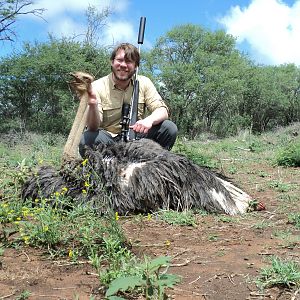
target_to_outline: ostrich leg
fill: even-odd
[[[80,100],[80,103],[77,111],[76,116],[63,151],[63,155],[62,158],[63,162],[70,161],[78,158],[78,147],[82,133],[86,125],[87,110],[88,96],[89,98],[88,92],[90,88],[91,84],[94,79],[91,75],[81,72],[77,72],[69,74],[74,78],[70,83],[71,87],[75,90]]]

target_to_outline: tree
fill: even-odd
[[[164,36],[159,39],[150,55],[151,57],[145,65],[144,63],[144,68],[153,71],[160,91],[171,107],[172,118],[178,126],[181,132],[193,138],[202,131],[216,131],[218,127],[224,130],[226,128],[225,124],[234,113],[238,100],[241,96],[243,89],[242,69],[247,62],[235,48],[235,42],[234,38],[222,31],[211,32],[195,25],[188,24],[175,27]],[[226,115],[226,119],[222,122],[219,121],[224,117]]]
[[[0,120],[0,130],[6,130],[9,124],[10,128],[18,126],[25,130],[29,130],[41,132],[68,133],[74,118],[76,110],[77,102],[72,101],[72,95],[70,92],[67,81],[70,79],[67,75],[71,72],[79,70],[88,72],[97,76],[103,76],[109,72],[108,54],[104,48],[97,49],[87,45],[83,45],[68,39],[57,40],[52,37],[48,43],[36,43],[35,45],[25,44],[22,54],[15,55],[5,59],[0,64]]]
[[[253,66],[246,71],[246,88],[243,94],[243,101],[240,102],[239,113],[251,120],[251,126],[254,132],[261,132],[275,127],[276,126],[284,126],[288,125],[292,122],[299,121],[300,113],[299,93],[300,89],[300,71],[295,65],[289,64],[290,65],[274,66]]]
[[[102,31],[103,27],[106,25],[106,21],[111,12],[110,8],[104,8],[101,12],[97,10],[98,9],[94,6],[89,5],[85,13],[87,21],[87,27],[85,35],[85,44],[95,47],[98,46],[99,35]]]
[[[16,34],[13,28],[13,26],[16,21],[18,16],[31,14],[36,16],[41,17],[45,9],[42,8],[38,9],[30,9],[30,6],[35,2],[27,0],[0,0],[0,40],[5,41],[14,41]]]

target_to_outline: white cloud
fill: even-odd
[[[135,43],[136,35],[132,24],[129,23],[124,21],[123,22],[119,21],[121,22],[113,22],[109,23],[105,31],[104,38],[104,43],[108,45],[116,44],[120,42],[128,42]]]
[[[300,31],[300,1],[298,0],[290,7],[283,1],[277,0],[252,0],[251,4],[247,7],[243,8],[239,6],[232,7],[228,14],[218,21],[225,26],[227,33],[231,34],[237,38],[237,43],[247,42],[250,46],[252,55],[258,60],[272,64],[293,63],[300,65],[300,45],[299,41]]]
[[[36,0],[33,8],[44,8],[45,10],[43,15],[46,19],[50,18],[57,17],[57,15],[62,15],[68,12],[71,13],[82,13],[86,10],[89,5],[95,7],[100,11],[108,6],[116,12],[121,12],[127,9],[128,4],[128,0],[119,0],[115,1],[111,0],[91,0],[87,1],[81,0]]]
[[[132,42],[134,33],[133,26],[130,22],[120,21],[114,22],[113,20],[114,16],[124,13],[128,8],[129,3],[128,0],[91,0],[87,1],[79,0],[37,0],[35,3],[33,8],[44,8],[43,18],[47,21],[47,25],[46,31],[57,37],[72,37],[77,36],[83,38],[86,30],[86,21],[85,12],[89,5],[96,7],[99,12],[106,8],[110,8],[112,12],[111,16],[107,18],[103,31],[100,37],[101,39],[101,44],[106,45],[112,45],[119,41],[127,41]]]
[[[84,33],[86,29],[84,25],[77,22],[73,19],[68,17],[63,17],[65,18],[59,18],[54,22],[50,22],[48,25],[48,32],[55,36],[60,37],[78,37],[79,39],[83,38]]]

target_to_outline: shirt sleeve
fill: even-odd
[[[167,106],[158,92],[152,81],[147,77],[143,76],[139,76],[138,80],[139,80],[141,94],[140,97],[142,102],[143,100],[147,109],[150,113],[154,111],[156,109],[161,107],[165,107],[169,113],[169,110]]]

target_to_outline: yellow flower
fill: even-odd
[[[46,224],[45,226],[43,226],[42,230],[44,231],[42,232],[46,232],[50,229],[49,228]]]
[[[27,217],[29,212],[29,210],[23,210],[23,212],[22,212],[24,217]]]
[[[89,183],[85,181],[84,185],[86,186],[84,187],[89,187],[91,185]]]
[[[152,217],[150,213],[148,213],[147,218],[149,220],[151,220]]]
[[[168,248],[169,247],[171,243],[168,239],[167,241],[166,239],[165,244]]]
[[[119,219],[119,217],[118,212],[115,212],[115,220],[118,221]]]
[[[67,187],[63,187],[62,189],[62,193],[64,193],[68,191],[68,188]]]
[[[21,217],[17,217],[16,220],[19,221],[21,220]]]
[[[38,203],[39,201],[39,199],[37,197],[34,201],[36,202],[34,203]]]
[[[23,236],[24,243],[28,245],[29,243],[29,238],[30,240],[29,236]]]
[[[73,249],[70,249],[68,255],[71,259],[72,258],[74,254],[72,250]]]
[[[83,194],[87,194],[87,191],[84,189],[82,189],[82,192]]]
[[[43,163],[43,159],[39,159],[38,163],[41,164]]]
[[[85,166],[87,164],[88,160],[89,159],[86,159],[82,161],[82,166]]]
[[[58,197],[60,196],[60,193],[59,192],[55,192],[55,196]]]

